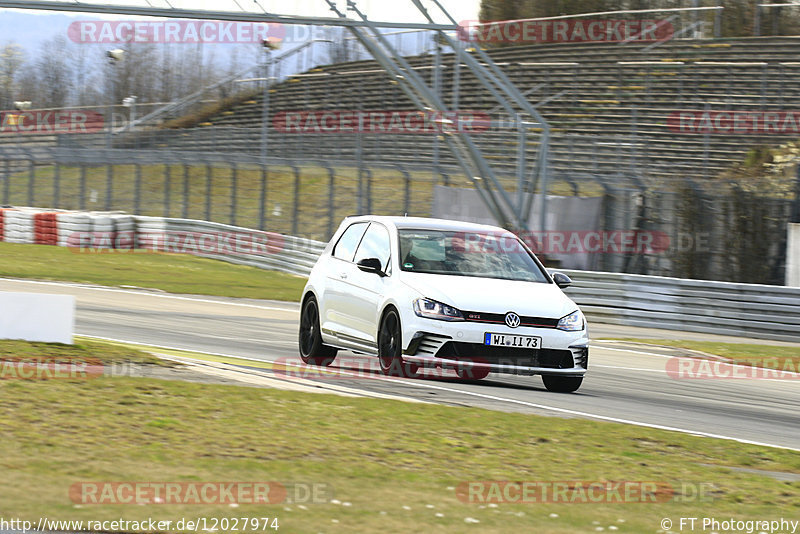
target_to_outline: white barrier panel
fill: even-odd
[[[71,295],[62,295],[10,292],[0,292],[0,339],[14,339],[30,341],[72,344],[73,339],[75,312],[75,297]]]
[[[786,285],[792,287],[800,287],[800,223],[789,223],[787,229],[787,248],[786,271]]]

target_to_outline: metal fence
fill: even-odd
[[[799,202],[786,175],[770,175],[774,187],[742,185],[722,174],[755,153],[758,143],[777,144],[794,138],[792,132],[731,134],[674,131],[669,118],[684,105],[698,112],[779,112],[800,104],[800,64],[790,60],[800,52],[796,39],[729,40],[675,39],[667,43],[560,43],[467,52],[467,43],[442,44],[429,31],[387,37],[403,53],[409,41],[419,43],[414,57],[392,58],[420,79],[415,92],[399,84],[396,69],[358,42],[360,60],[326,65],[314,51],[330,43],[314,41],[215,84],[153,113],[133,128],[82,134],[0,135],[0,203],[80,210],[122,210],[135,215],[204,220],[321,240],[328,239],[344,215],[365,214],[436,216],[432,200],[436,186],[450,188],[453,200],[464,187],[488,195],[521,219],[532,213],[530,227],[543,231],[580,230],[569,226],[554,227],[544,201],[531,213],[524,200],[538,194],[602,199],[602,210],[594,231],[663,232],[674,246],[654,254],[598,253],[592,268],[630,273],[779,284],[784,283],[785,229],[793,203]],[[276,117],[289,111],[412,111],[425,104],[418,95],[423,85],[449,110],[478,110],[488,118],[453,151],[451,135],[443,129],[429,132],[285,132],[276,127]],[[484,83],[491,77],[507,80],[524,99],[497,97],[498,86]],[[466,173],[464,154],[479,151],[485,168]],[[221,101],[249,78],[253,90],[229,101]],[[194,115],[209,97],[221,105],[210,114]],[[295,61],[302,73],[278,72],[278,65]],[[178,118],[192,127],[166,128],[162,121]],[[470,60],[487,67],[465,68]],[[545,117],[533,123],[531,110]]]
[[[77,210],[118,210],[137,215],[198,219],[326,241],[344,216],[362,213],[420,216],[447,216],[446,210],[435,209],[434,198],[439,186],[440,203],[456,202],[461,191],[474,189],[467,177],[452,168],[442,167],[436,174],[426,165],[362,163],[359,168],[352,160],[334,161],[263,159],[255,155],[237,153],[143,150],[116,150],[33,147],[25,149],[0,146],[0,203]],[[624,253],[614,250],[595,252],[586,266],[596,269],[632,273],[779,284],[784,284],[786,226],[792,207],[791,198],[779,198],[725,184],[704,184],[686,179],[682,188],[654,189],[634,176],[621,173],[611,175],[553,172],[549,192],[563,197],[594,198],[600,203],[600,213],[590,226],[571,225],[570,212],[554,214],[544,231],[648,232],[668,241],[659,250]],[[467,220],[491,222],[493,217],[479,202]],[[500,180],[512,195],[517,191],[514,176],[507,175]],[[567,256],[565,266],[574,265]]]

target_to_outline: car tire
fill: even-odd
[[[301,312],[299,334],[299,345],[300,357],[303,362],[309,365],[324,366],[329,366],[334,360],[338,351],[337,349],[323,344],[322,342],[319,318],[319,309],[315,297],[309,296],[303,305]]]
[[[483,379],[487,377],[490,371],[488,369],[463,366],[465,367],[457,367],[455,370],[458,377],[463,380],[479,380]]]
[[[378,356],[381,373],[389,376],[410,378],[417,377],[418,365],[404,362],[402,356],[402,333],[399,315],[394,309],[390,309],[384,316],[379,328],[378,335]]]
[[[545,386],[548,391],[562,393],[570,393],[578,390],[582,383],[583,377],[551,375],[542,375],[542,379]]]

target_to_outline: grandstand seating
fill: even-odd
[[[671,131],[666,124],[670,113],[682,110],[792,111],[800,104],[800,37],[770,37],[723,40],[676,40],[655,46],[645,43],[557,43],[493,49],[489,53],[533,103],[546,101],[539,109],[552,128],[550,169],[571,173],[615,174],[626,171],[653,178],[711,177],[742,159],[754,145],[772,145],[800,136],[796,134],[693,134]],[[284,80],[270,89],[270,115],[285,111],[337,109],[341,110],[414,109],[409,100],[374,61],[358,61],[319,67]],[[433,161],[433,135],[406,134],[390,136],[372,135],[283,134],[272,130],[269,139],[270,154],[281,157],[347,160],[355,157],[360,142],[364,160],[388,163],[424,163]],[[186,149],[258,151],[262,111],[262,100],[258,94],[209,119],[204,128],[155,134],[155,145]],[[453,54],[442,55],[441,87],[445,104],[461,109],[491,111],[494,118],[500,118],[496,102],[466,67],[460,68],[459,105],[453,103]],[[475,134],[474,138],[495,167],[512,175],[516,164],[518,136],[514,127]],[[434,57],[430,55],[407,58],[419,74],[430,80]],[[532,128],[526,141],[531,158],[538,143],[537,128]],[[439,159],[442,165],[454,164],[442,142]]]

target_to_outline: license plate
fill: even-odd
[[[541,337],[519,335],[499,334],[486,332],[484,339],[484,345],[491,346],[503,346],[515,348],[534,349],[541,349]]]

